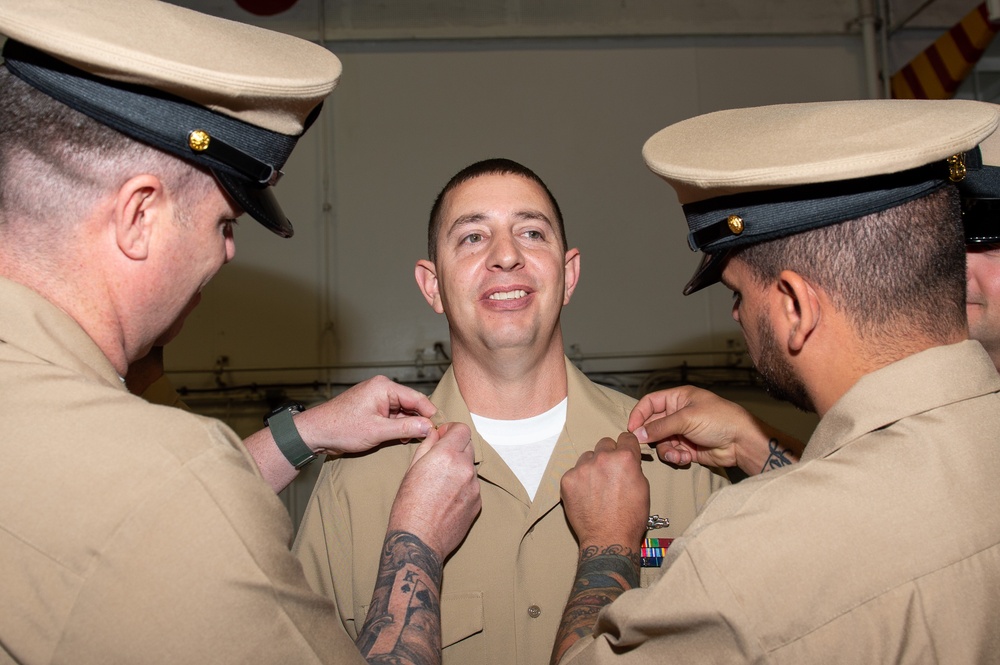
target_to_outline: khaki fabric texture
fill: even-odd
[[[559,480],[602,436],[616,437],[624,428],[635,400],[591,382],[566,359],[568,379],[567,421],[533,501],[497,453],[477,433],[450,368],[431,397],[447,421],[465,422],[472,430],[483,508],[466,539],[445,564],[442,591],[443,664],[447,665],[545,665],[549,660],[555,636],[575,574],[579,547],[569,528],[559,499]],[[335,600],[349,634],[355,635],[365,618],[376,577],[379,556],[393,499],[417,446],[400,444],[384,447],[372,453],[327,461],[322,471],[299,530],[294,549],[314,587]],[[650,532],[648,536],[667,538],[681,534],[713,492],[727,482],[706,468],[674,469],[649,456],[642,464],[651,486],[651,512],[671,518],[671,526]],[[642,569],[642,584],[649,584],[659,576],[659,567]]]
[[[562,663],[640,664],[671,662],[726,663],[919,663],[976,664],[996,662],[1000,651],[1000,512],[1000,394],[1000,376],[977,341],[926,350],[864,377],[827,412],[809,441],[801,463],[757,476],[717,493],[695,523],[671,549],[666,573],[652,588],[628,591],[600,614],[596,638],[584,638],[567,654]]]
[[[686,119],[661,130],[648,139],[641,152],[648,167],[675,188],[680,203],[685,204],[740,193],[807,184],[823,183],[894,173],[922,166],[970,150],[994,131],[1000,118],[1000,106],[983,102],[955,99],[947,100],[857,100],[790,104],[723,110]]]
[[[343,68],[338,58],[322,46],[282,33],[215,17],[157,0],[0,0],[0,33],[34,47],[87,72],[106,79],[155,88],[248,123],[286,135],[300,135],[306,116],[335,88]]]
[[[364,663],[337,619],[331,602],[311,592],[289,547],[292,529],[286,510],[257,471],[237,436],[222,423],[173,408],[153,405],[126,392],[112,366],[76,322],[28,288],[0,278],[0,559],[0,663],[71,663],[75,665],[118,663]]]

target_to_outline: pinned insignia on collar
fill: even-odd
[[[647,529],[655,529],[668,527],[670,524],[669,518],[665,517],[660,517],[657,513],[648,517],[647,523],[646,525]]]

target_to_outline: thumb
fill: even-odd
[[[464,423],[449,423],[440,427],[438,431],[440,435],[440,441],[439,445],[461,452],[471,448],[471,429]]]
[[[640,443],[646,443],[651,445],[655,442],[667,440],[672,437],[683,436],[689,433],[693,425],[697,423],[697,419],[692,417],[692,409],[682,409],[669,415],[646,422],[644,426],[637,428],[633,433]]]
[[[411,468],[439,442],[440,436],[438,430],[432,428],[428,434],[418,446],[410,462],[409,468]]]
[[[405,416],[403,417],[379,419],[374,428],[373,438],[380,442],[399,440],[420,439],[428,436],[435,429],[428,418],[420,416]]]
[[[637,460],[641,460],[641,452],[638,438],[632,433],[626,432],[620,434],[617,440],[617,449],[620,450],[626,451]]]

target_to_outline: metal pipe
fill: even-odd
[[[877,35],[878,20],[875,11],[873,0],[859,0],[859,9],[860,13],[858,21],[861,31],[865,64],[865,74],[866,94],[868,99],[879,99],[882,95],[882,88],[880,78],[880,60],[878,52]]]
[[[883,97],[887,99],[891,98],[891,78],[892,70],[890,70],[891,63],[889,55],[889,44],[890,34],[888,28],[891,22],[890,8],[889,0],[878,0],[879,38],[881,58],[881,78]]]
[[[428,359],[419,361],[414,360],[396,361],[370,361],[358,363],[347,363],[293,367],[260,367],[239,368],[225,367],[224,373],[272,372],[358,370],[374,370],[392,368],[411,368],[415,370],[421,367],[446,367],[451,364],[451,360],[439,359]],[[620,360],[646,358],[677,357],[714,356],[732,354],[732,349],[712,351],[662,352],[609,353],[571,354],[570,359],[575,362],[602,360]],[[169,374],[219,374],[219,368],[205,369],[173,369],[168,371]]]

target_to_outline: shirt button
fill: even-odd
[[[527,610],[529,617],[534,618],[538,618],[541,613],[541,609],[536,605],[531,605]]]

